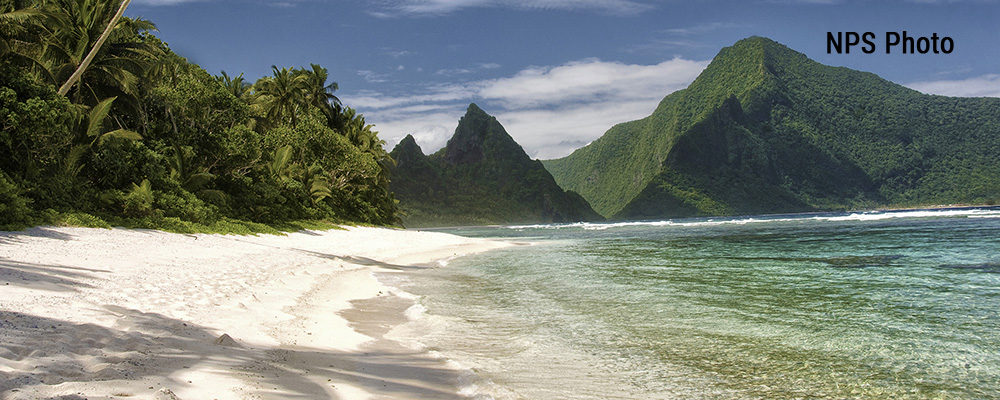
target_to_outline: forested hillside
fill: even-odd
[[[565,222],[602,219],[578,194],[561,189],[539,161],[531,159],[496,120],[473,103],[461,119],[455,132],[445,148],[429,156],[425,156],[412,137],[408,136],[397,145],[390,154],[398,163],[392,172],[391,187],[399,200],[405,226],[481,225],[511,223]]]
[[[175,53],[152,33],[155,28],[151,21],[123,17],[113,21],[119,3],[103,0],[0,0],[0,225],[3,229],[50,223],[140,226],[179,230],[235,231],[264,229],[259,223],[281,224],[302,219],[387,224],[396,222],[396,205],[388,187],[388,168],[392,162],[370,124],[334,96],[338,84],[330,82],[326,69],[316,65],[295,68],[273,67],[273,75],[245,83],[242,74],[214,76]],[[97,46],[106,26],[112,26],[104,45]],[[88,54],[96,48],[87,66]]]
[[[559,184],[584,196],[599,213],[614,218],[651,218],[702,215],[722,215],[964,203],[993,204],[1000,196],[1000,98],[955,98],[925,95],[864,72],[822,65],[770,39],[752,36],[724,49],[688,88],[668,95],[648,118],[617,125],[591,144],[562,159],[544,162]]]

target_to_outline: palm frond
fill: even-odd
[[[97,143],[99,146],[104,144],[105,141],[112,138],[115,138],[131,140],[141,140],[142,136],[138,133],[131,130],[119,129],[113,131],[107,132],[101,135],[98,139]]]
[[[80,161],[90,148],[89,145],[80,144],[72,147],[69,152],[64,162],[64,171],[71,176],[76,176],[83,167]]]
[[[286,173],[292,157],[293,149],[289,144],[276,150],[272,162],[268,165],[271,172],[275,177],[282,178],[287,177],[287,173]]]
[[[183,184],[184,188],[190,190],[188,191],[193,191],[198,189],[209,183],[213,179],[217,176],[206,171],[190,174],[190,175]]]
[[[115,97],[111,97],[99,102],[97,105],[92,108],[88,114],[88,124],[85,132],[88,137],[97,137],[102,134],[100,131],[103,124],[104,120],[108,114],[115,99]]]

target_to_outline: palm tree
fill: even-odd
[[[353,109],[348,107],[343,111],[344,127],[343,134],[348,140],[362,151],[376,155],[380,149],[384,152],[383,146],[385,142],[377,137],[377,132],[373,131],[374,125],[366,123],[365,119],[363,114],[359,114]]]
[[[7,60],[24,67],[32,73],[45,70],[44,66],[37,60],[42,49],[40,36],[41,28],[40,21],[45,14],[37,7],[26,2],[16,0],[14,1],[0,1],[0,60]]]
[[[251,85],[246,82],[243,77],[243,73],[241,73],[237,76],[231,78],[225,71],[221,71],[222,76],[217,78],[222,85],[226,88],[228,92],[232,93],[235,97],[240,98],[247,92]]]
[[[275,122],[290,122],[293,126],[297,126],[297,114],[299,109],[304,103],[304,96],[305,79],[304,75],[296,74],[291,69],[272,66],[273,76],[261,78],[258,82],[253,85],[253,90],[256,97],[253,102],[253,106],[259,110],[269,120]]]
[[[12,51],[16,45],[17,40],[27,34],[30,26],[28,22],[42,15],[40,11],[41,10],[12,2],[4,1],[0,3],[0,56],[8,53]]]
[[[397,165],[383,146],[387,143],[378,137],[378,133],[372,129],[375,125],[367,124],[363,115],[358,113],[353,109],[348,107],[343,111],[344,126],[343,135],[362,152],[371,156],[381,167],[374,178],[380,185],[388,183],[390,167]]]
[[[63,85],[59,88],[59,94],[66,95],[71,87],[78,81],[99,51],[110,34],[114,29],[131,0],[123,0],[116,13],[107,24],[101,35],[82,61],[78,67]]]
[[[115,10],[116,3],[98,0],[42,0],[46,15],[44,27],[45,50],[41,57],[47,67],[52,84],[61,85],[60,93],[66,94],[73,102],[94,106],[104,98],[117,97],[137,112],[137,88],[140,78],[145,75],[146,68],[159,54],[158,48],[145,43],[140,36],[142,32],[155,30],[155,25],[146,20],[123,17],[115,18],[119,15]],[[117,10],[123,11],[124,2]]]
[[[340,100],[332,93],[339,88],[337,82],[326,83],[328,76],[328,70],[316,64],[310,64],[310,69],[303,68],[294,71],[295,74],[303,77],[303,90],[305,103],[314,107],[322,111],[325,116],[330,117],[333,113],[335,107],[341,105]]]

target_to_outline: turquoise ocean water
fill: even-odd
[[[520,245],[443,262],[437,268],[379,277],[417,297],[418,304],[408,311],[412,321],[391,333],[394,337],[434,351],[469,370],[461,393],[480,398],[513,399],[701,399],[928,398],[967,399],[1000,398],[1000,208],[981,208],[859,213],[839,213],[591,224],[515,226],[443,230],[457,235],[500,238]]]

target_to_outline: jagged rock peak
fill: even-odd
[[[423,154],[421,149],[411,134],[407,134],[397,145],[396,148],[409,153],[415,151]]]
[[[468,164],[482,162],[486,152],[490,151],[495,155],[502,155],[507,156],[513,154],[520,156],[524,152],[509,135],[496,118],[488,114],[472,102],[468,108],[466,114],[461,118],[454,134],[445,147],[444,160],[450,164]]]
[[[397,167],[423,163],[426,157],[422,150],[416,142],[412,135],[407,135],[396,145],[390,154],[396,162]]]

